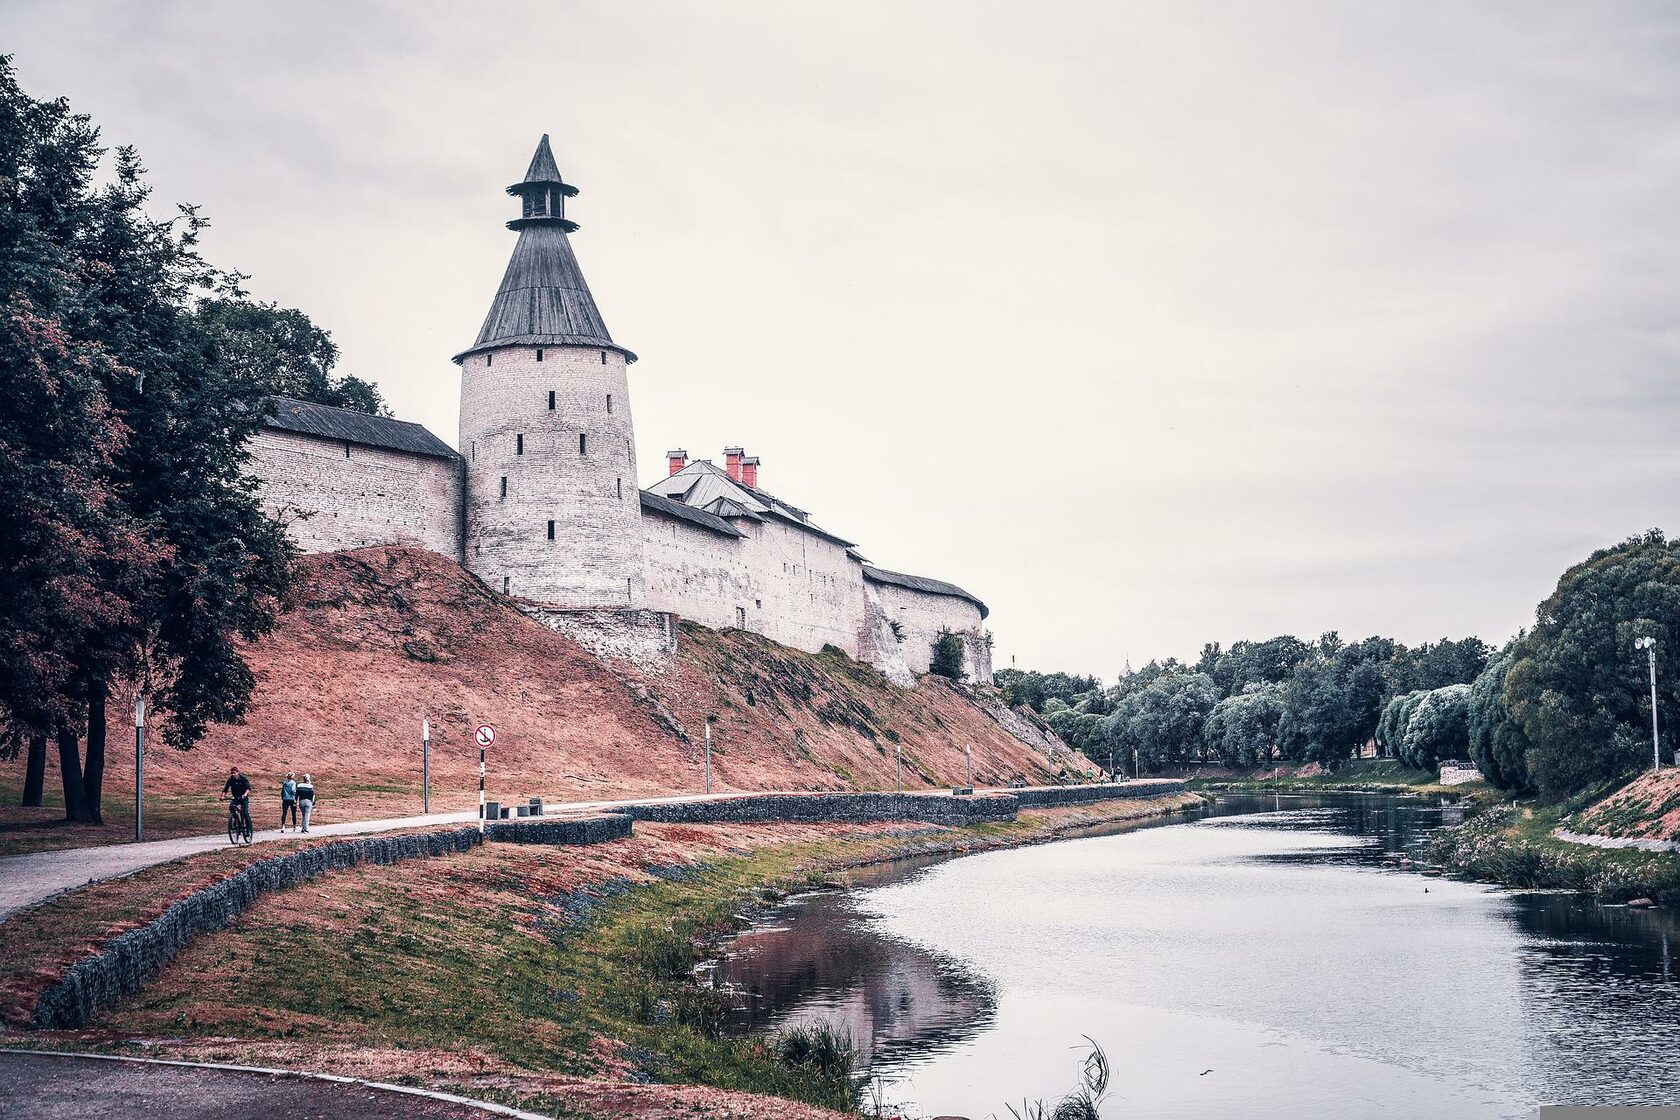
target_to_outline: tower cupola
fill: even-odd
[[[510,230],[520,230],[536,225],[554,225],[567,232],[575,232],[580,226],[565,217],[565,199],[578,195],[578,188],[563,181],[552,153],[548,134],[543,134],[523,180],[507,187],[507,193],[520,198],[522,202],[521,216],[506,223]]]

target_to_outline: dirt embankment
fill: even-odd
[[[1578,814],[1569,824],[1574,830],[1599,836],[1656,841],[1680,841],[1680,768],[1670,767],[1658,772],[1649,772]]]
[[[223,814],[214,797],[230,764],[252,776],[259,823],[278,821],[278,784],[287,771],[311,773],[319,789],[322,822],[418,813],[421,805],[421,719],[431,720],[432,811],[465,810],[476,805],[478,757],[472,729],[492,723],[498,735],[489,757],[489,794],[506,802],[533,795],[570,800],[652,795],[701,789],[703,720],[715,716],[713,770],[715,790],[892,788],[901,745],[906,789],[962,784],[967,780],[965,746],[972,745],[977,782],[1042,781],[1048,776],[1043,750],[1021,742],[952,684],[928,677],[914,690],[898,690],[874,670],[835,652],[807,655],[747,633],[684,625],[676,658],[654,673],[601,661],[570,640],[523,616],[457,565],[423,550],[380,548],[303,557],[291,606],[277,632],[246,651],[259,683],[245,723],[216,729],[190,753],[149,745],[145,762],[149,837],[217,830]],[[119,839],[132,820],[133,750],[126,703],[112,704],[106,781],[107,829],[31,828],[58,815],[54,810],[16,810],[21,765],[8,766],[0,779],[0,839],[12,850]],[[57,759],[50,759],[49,800],[58,792]]]

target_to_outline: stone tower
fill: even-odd
[[[462,370],[459,450],[466,463],[464,550],[467,566],[492,588],[538,604],[564,608],[639,606],[644,585],[640,517],[627,367],[637,356],[611,339],[567,239],[579,226],[565,217],[566,200],[579,192],[563,180],[544,134],[522,181],[506,189],[520,200],[520,216],[506,224],[520,236],[476,343],[453,359]]]

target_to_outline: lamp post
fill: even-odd
[[[709,716],[705,722],[705,733],[704,740],[705,744],[704,757],[705,791],[708,795],[712,789],[711,774],[712,720]]]
[[[1636,640],[1635,648],[1642,649],[1647,653],[1651,695],[1651,710],[1653,749],[1653,770],[1659,772],[1661,768],[1657,706],[1657,697],[1655,651],[1656,641],[1654,637],[1646,636]]]
[[[967,785],[971,791],[974,786],[973,760],[972,749],[972,742],[966,745],[967,766],[968,778]]]
[[[903,793],[902,774],[902,742],[897,745],[896,751],[897,769],[897,792]]]
[[[145,699],[144,692],[136,696],[134,711],[134,722],[136,741],[135,769],[136,773],[135,809],[135,842],[140,842],[143,837],[143,763],[144,741]]]
[[[430,737],[429,718],[423,718],[422,725],[423,759],[423,813],[429,814],[429,757]]]

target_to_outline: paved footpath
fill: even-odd
[[[19,910],[59,894],[98,881],[119,878],[155,865],[230,846],[225,833],[137,843],[110,844],[19,855],[0,858],[0,921]],[[309,830],[312,837],[360,835],[407,828],[476,822],[477,809],[461,812],[316,825]],[[738,794],[684,795],[615,801],[548,803],[548,816],[607,810],[632,804],[669,804],[737,796]],[[267,830],[254,833],[253,843],[298,838],[299,833]]]
[[[284,1120],[288,1118],[352,1117],[356,1120],[482,1120],[494,1116],[540,1120],[538,1114],[472,1101],[449,1094],[433,1094],[356,1079],[202,1064],[150,1062],[129,1059],[0,1052],[0,1120],[79,1120],[84,1117],[165,1116],[175,1120]]]

